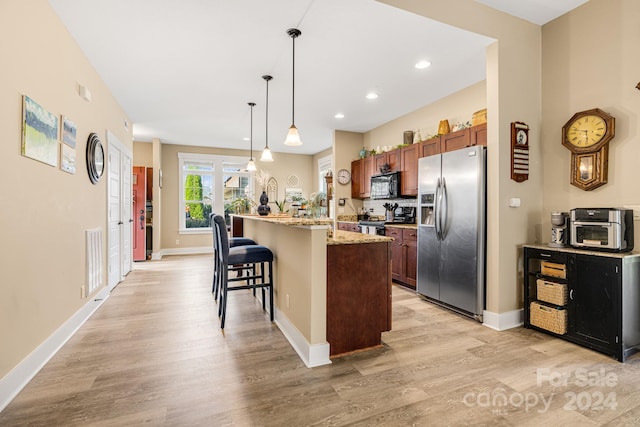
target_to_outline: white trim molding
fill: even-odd
[[[329,343],[315,344],[310,344],[306,339],[290,321],[286,315],[276,309],[275,314],[275,322],[278,327],[302,360],[308,368],[331,364]]]
[[[524,314],[523,309],[519,309],[503,313],[495,313],[485,310],[483,313],[483,325],[498,331],[502,331],[518,327],[523,325]]]
[[[106,300],[110,295],[106,285],[71,317],[65,322],[32,352],[7,374],[0,381],[0,412],[8,405],[29,382],[76,332]]]

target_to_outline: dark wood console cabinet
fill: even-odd
[[[540,245],[526,245],[524,251],[524,327],[542,331],[611,356],[622,362],[629,356],[640,349],[640,254],[625,254],[585,251],[568,248],[550,248]],[[551,332],[545,328],[532,324],[531,312],[540,306],[551,313],[566,315],[566,333]],[[559,286],[566,286],[566,304],[550,303],[539,296],[539,280]],[[565,269],[565,277],[559,277],[551,270],[543,270],[546,265],[557,266]]]

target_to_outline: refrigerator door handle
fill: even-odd
[[[441,183],[440,178],[437,179],[436,190],[434,208],[434,224],[436,235],[437,240],[441,242],[440,227],[440,201]]]
[[[447,195],[446,182],[443,176],[441,183],[441,198],[439,207],[440,215],[440,226],[439,224],[441,240],[443,241],[446,237],[446,230],[448,211],[448,199]]]

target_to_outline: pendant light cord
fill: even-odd
[[[265,77],[266,83],[266,113],[265,118],[266,116],[265,133],[265,146],[267,150],[268,148],[268,110],[269,102],[268,104],[269,98],[269,84],[270,76],[263,76],[264,79]]]
[[[292,61],[292,125],[295,125],[295,119],[294,121],[295,115],[295,40],[297,36],[293,35],[295,36],[292,36],[293,50]]]
[[[249,103],[250,109],[250,160],[253,160],[252,141],[253,139],[253,107],[257,104],[253,103]]]

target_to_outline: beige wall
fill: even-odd
[[[95,186],[89,181],[85,161],[86,140],[92,131],[100,135],[106,148],[106,130],[111,131],[122,143],[131,148],[131,134],[123,128],[123,121],[128,119],[51,8],[46,0],[3,0],[0,4],[0,55],[2,61],[0,84],[0,180],[0,223],[2,239],[2,266],[0,277],[0,376],[4,376],[86,303],[89,299],[81,297],[80,289],[85,283],[85,229],[97,227],[106,228],[106,176]],[[76,173],[72,175],[46,164],[21,156],[22,95],[27,95],[53,114],[66,116],[77,124]],[[88,87],[92,95],[92,102],[84,101],[78,94],[79,84]],[[102,279],[106,285],[106,273]]]
[[[339,131],[334,131],[334,138],[333,152],[334,158],[334,175],[341,169],[345,169],[351,172],[351,161],[358,159],[358,154],[364,145],[364,134],[355,132]],[[342,198],[347,199],[345,209],[337,208],[336,215],[340,215],[344,214],[348,215],[355,214],[358,209],[362,207],[362,200],[351,199],[351,184],[344,185],[337,183],[334,178],[335,188],[335,200]]]
[[[426,106],[365,133],[364,138],[364,145],[368,149],[390,145],[394,148],[398,145],[403,143],[403,132],[409,130],[414,131],[419,130],[423,140],[437,133],[439,122],[445,119],[449,121],[451,128],[457,123],[471,121],[473,113],[486,107],[486,82],[482,81]],[[356,151],[355,158],[359,155]]]
[[[634,87],[640,80],[640,57],[638,53],[640,37],[640,3],[636,0],[593,0],[569,14],[543,26],[543,116],[542,139],[544,178],[544,192],[542,218],[535,220],[541,224],[543,240],[548,241],[550,225],[550,211],[565,211],[577,207],[592,207],[640,205],[640,188],[637,184],[639,175],[638,162],[640,158],[640,121],[638,117],[640,110],[640,92]],[[609,144],[609,174],[608,183],[592,191],[584,191],[570,184],[570,152],[561,143],[561,128],[575,112],[598,107],[616,117],[615,138]],[[635,225],[636,236],[634,241],[639,242],[640,224],[636,220]]]
[[[153,143],[147,142],[133,142],[133,165],[138,166],[153,167]]]
[[[199,234],[179,234],[179,219],[178,215],[182,212],[179,206],[179,188],[178,153],[192,153],[234,156],[246,156],[248,162],[249,156],[248,151],[166,144],[162,144],[161,166],[163,173],[163,186],[161,190],[162,201],[160,231],[161,237],[160,250],[186,248],[202,248],[212,246],[210,232]],[[274,162],[270,163],[256,161],[257,170],[268,170],[278,183],[278,200],[284,199],[287,177],[295,174],[299,179],[299,185],[305,196],[314,191],[314,173],[313,156],[279,153],[273,153]],[[277,209],[275,205],[272,205],[272,210]],[[180,244],[175,244],[177,239]]]

